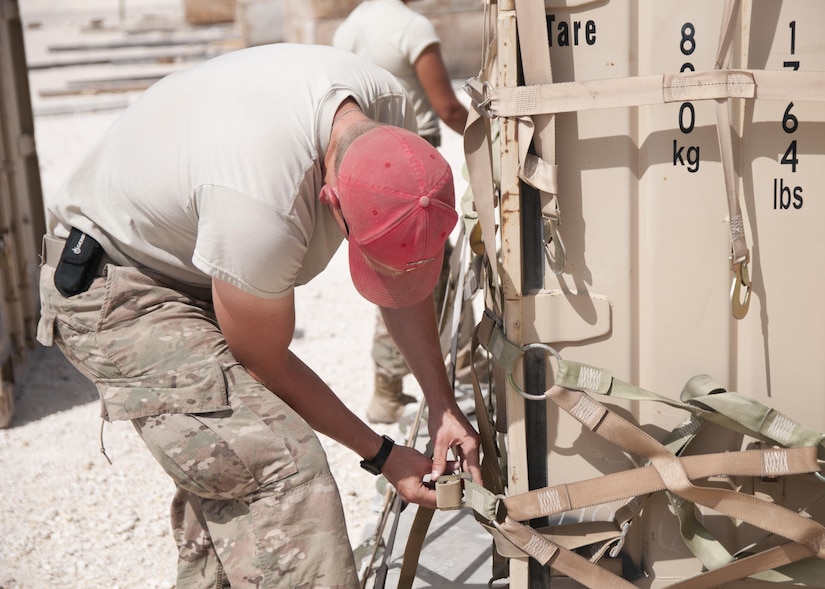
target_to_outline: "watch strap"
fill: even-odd
[[[368,472],[375,475],[380,475],[383,467],[395,443],[393,439],[386,435],[382,435],[383,441],[377,454],[371,460],[362,460],[359,465]]]

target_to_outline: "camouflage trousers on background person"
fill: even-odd
[[[402,378],[410,373],[409,367],[390,336],[385,325],[379,309],[377,308],[373,342],[371,353],[374,365],[375,372],[390,378]],[[442,311],[445,294],[450,278],[450,269],[449,260],[452,253],[453,247],[448,240],[445,245],[444,261],[433,294],[437,317]],[[470,346],[474,321],[472,309],[467,308],[463,317],[459,330],[458,348],[460,352]],[[458,296],[462,296],[459,291]]]
[[[390,336],[385,325],[379,308],[376,308],[376,322],[373,336],[372,357],[376,374],[380,374],[389,378],[402,378],[410,373],[409,367]],[[444,258],[439,276],[433,291],[433,298],[436,310],[436,316],[440,315],[444,302],[445,293],[450,279],[450,266],[449,262],[453,249],[452,245],[448,240],[445,244]]]
[[[372,423],[396,423],[401,416],[406,405],[416,402],[416,397],[403,393],[403,378],[411,372],[404,358],[391,337],[382,316],[380,308],[376,307],[374,332],[371,353],[374,371],[374,390],[366,414],[368,420]],[[445,244],[445,252],[441,270],[433,294],[437,317],[441,312],[450,274],[449,259],[453,248],[448,240]]]
[[[56,343],[67,357],[98,388],[105,420],[130,420],[152,454],[175,483],[177,490],[172,506],[173,535],[178,548],[178,589],[354,588],[359,586],[339,493],[317,435],[299,415],[256,380],[234,359],[217,325],[211,304],[152,278],[134,268],[109,265],[88,291],[65,299],[53,286],[54,267],[43,266],[41,273],[41,316],[37,339],[46,347]]]

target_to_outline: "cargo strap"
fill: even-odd
[[[505,338],[501,319],[503,302],[495,210],[498,205],[493,177],[490,123],[494,118],[506,118],[518,125],[519,178],[541,192],[546,244],[561,247],[561,252],[547,252],[552,271],[563,270],[564,251],[558,231],[557,169],[555,161],[554,115],[563,112],[714,99],[730,223],[732,283],[730,308],[738,320],[746,315],[750,298],[749,257],[735,174],[729,104],[730,99],[789,100],[824,100],[825,72],[778,72],[729,68],[729,51],[738,0],[727,0],[714,70],[605,80],[553,83],[544,24],[544,2],[516,0],[517,22],[525,87],[498,87],[492,76],[493,51],[486,52],[480,74],[465,85],[473,105],[464,134],[465,153],[486,262],[487,311],[473,342],[485,346],[512,388],[527,399],[550,400],[611,443],[648,459],[648,464],[630,471],[507,497],[499,490],[505,487],[500,463],[494,466],[488,457],[500,458],[494,432],[506,430],[492,412],[504,413],[503,397],[489,408],[474,382],[485,461],[482,465],[486,490],[462,475],[438,481],[439,509],[470,508],[495,540],[496,552],[510,558],[530,556],[589,587],[634,587],[595,562],[608,551],[616,557],[628,528],[649,494],[663,491],[670,496],[687,544],[709,571],[670,586],[700,589],[752,576],[766,580],[789,580],[771,570],[781,566],[812,586],[825,587],[822,559],[825,555],[825,527],[799,513],[734,490],[697,486],[694,481],[717,476],[767,477],[820,476],[817,454],[823,459],[823,436],[744,396],[726,392],[705,375],[690,380],[679,402],[622,382],[595,367],[565,361],[550,347],[540,343],[517,346]],[[662,402],[689,412],[692,418],[661,443],[592,398],[599,394],[616,398]],[[730,556],[695,519],[693,505],[703,506],[786,539],[781,545]],[[716,423],[778,447],[696,456],[681,455],[706,422]],[[539,396],[520,389],[513,375],[528,348],[543,348],[559,365],[554,386]],[[574,509],[630,498],[612,522],[593,522],[536,530],[521,522]],[[590,560],[572,550],[600,542],[601,546]]]
[[[516,0],[516,16],[525,84],[517,87],[498,87],[491,83],[488,71],[465,84],[476,114],[470,118],[465,136],[465,148],[473,191],[477,198],[483,238],[488,252],[493,244],[494,221],[483,217],[482,209],[489,206],[490,216],[493,210],[488,188],[490,173],[488,158],[489,142],[484,143],[482,131],[492,118],[503,117],[517,121],[519,137],[519,178],[541,191],[546,248],[551,269],[560,274],[564,267],[564,248],[559,231],[560,221],[554,139],[554,114],[565,112],[707,100],[716,101],[717,132],[729,214],[730,264],[733,275],[730,295],[732,316],[741,320],[749,309],[751,280],[748,267],[750,257],[741,210],[733,154],[730,99],[825,101],[825,72],[773,71],[728,68],[736,16],[740,9],[740,0],[727,0],[720,32],[715,69],[704,71],[556,83],[552,81],[548,42],[544,22],[544,2]],[[526,153],[533,141],[535,153]]]
[[[564,269],[566,255],[559,231],[561,217],[558,199],[558,188],[556,156],[556,113],[548,112],[537,114],[532,119],[522,118],[518,120],[519,152],[519,178],[539,191],[543,226],[545,251],[550,267],[554,273],[561,274]],[[518,16],[517,25],[519,38],[534,39],[541,38],[546,39],[546,28],[543,2],[539,3],[528,0],[514,0]],[[549,51],[530,52],[522,55],[522,68],[526,85],[553,83],[552,67]]]
[[[768,477],[813,474],[821,477],[817,457],[825,458],[825,435],[813,431],[743,395],[724,391],[705,375],[690,379],[678,402],[615,379],[607,371],[581,363],[565,361],[554,355],[558,362],[555,384],[542,395],[595,433],[627,451],[650,460],[647,465],[578,482],[553,486],[510,497],[477,485],[465,475],[440,478],[436,487],[439,509],[472,508],[481,524],[493,535],[498,553],[510,558],[528,555],[589,587],[634,587],[631,583],[571,550],[605,540],[611,543],[621,542],[627,526],[601,522],[560,526],[546,530],[536,530],[523,523],[533,519],[665,490],[689,504],[698,504],[791,541],[739,559],[728,558],[703,574],[669,586],[700,589],[755,575],[766,580],[788,580],[788,576],[767,574],[763,572],[813,557],[825,560],[825,526],[786,508],[734,490],[697,486],[693,481],[721,476]],[[769,442],[789,446],[682,457],[593,398],[592,395],[661,402],[686,410],[703,421],[713,421]],[[478,328],[495,360],[510,374],[524,351],[506,339],[488,314]],[[814,580],[809,586],[825,586],[820,562],[813,560],[798,567],[797,573]],[[697,428],[677,429],[675,448],[680,446]],[[480,427],[486,453],[491,451],[490,428]]]
[[[749,308],[751,289],[751,283],[748,268],[750,256],[745,234],[744,224],[739,201],[739,184],[734,164],[733,147],[733,136],[734,132],[731,122],[729,97],[715,99],[715,110],[717,126],[717,135],[719,146],[729,213],[730,265],[733,275],[730,294],[731,310],[735,319],[743,319]],[[734,34],[735,17],[741,0],[727,0],[723,15],[723,22],[720,30],[715,69],[719,72],[730,65],[730,50]]]
[[[689,101],[740,98],[767,100],[825,101],[822,90],[825,79],[825,72],[775,71],[740,69],[716,69],[684,73],[661,74],[624,78],[562,82],[532,86],[504,87],[482,86],[481,92],[470,94],[479,101],[476,105],[485,117],[531,117],[539,114],[573,112],[624,107],[631,107]]]

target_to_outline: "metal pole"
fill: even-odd
[[[538,191],[522,182],[521,189],[522,262],[522,293],[528,293],[544,288],[544,245],[540,199]],[[525,400],[525,427],[528,474],[528,485],[531,490],[547,487],[548,482],[547,457],[547,428],[546,401]],[[528,393],[539,394],[546,389],[545,353],[540,350],[528,350],[525,355],[524,368],[525,389]],[[549,568],[532,559],[529,560],[529,589],[548,589],[552,584]],[[542,517],[531,521],[531,526],[535,528],[548,525],[548,518]]]

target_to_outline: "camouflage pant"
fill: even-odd
[[[211,304],[185,294],[132,268],[109,265],[88,291],[66,299],[53,288],[53,267],[43,266],[41,276],[41,317],[37,338],[43,345],[57,344],[70,361],[98,387],[106,420],[130,419],[148,448],[178,487],[172,506],[172,526],[178,549],[178,589],[353,587],[359,586],[337,486],[330,473],[323,448],[313,430],[291,408],[253,378],[232,356],[215,320]]]

